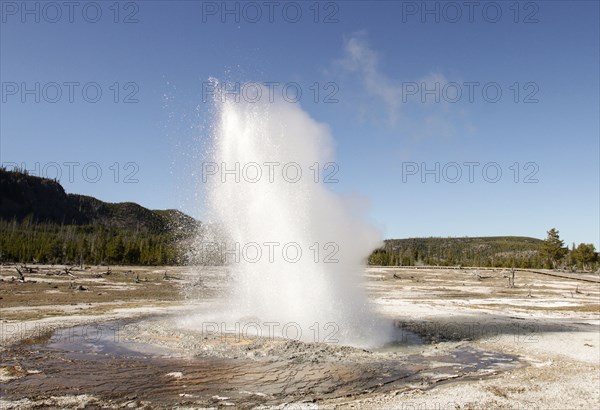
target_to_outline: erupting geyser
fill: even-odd
[[[367,224],[359,209],[352,202],[329,190],[323,179],[335,179],[337,166],[333,163],[332,138],[326,125],[316,122],[296,103],[281,101],[236,102],[217,99],[217,113],[211,163],[205,166],[203,175],[208,188],[208,201],[213,221],[224,229],[226,243],[223,249],[234,278],[234,285],[229,302],[228,319],[277,324],[272,326],[280,331],[285,327],[285,336],[310,341],[322,341],[364,346],[380,345],[389,340],[391,325],[374,316],[368,304],[362,281],[366,258],[381,242],[378,232]],[[268,90],[262,89],[262,97],[269,95]]]

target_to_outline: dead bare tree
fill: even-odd
[[[21,282],[25,282],[25,278],[21,270],[17,267],[15,267],[16,270],[18,274],[20,279],[19,279]]]
[[[180,278],[175,276],[168,275],[167,272],[168,271],[165,271],[162,278],[164,280],[180,280]]]
[[[26,273],[35,273],[39,271],[39,268],[35,267],[29,267],[24,264],[22,264],[21,267]]]
[[[64,270],[64,274],[71,277],[75,278],[76,276],[71,273],[72,267],[66,267],[65,265]]]
[[[508,278],[508,287],[510,288],[514,288],[515,286],[515,271],[514,266],[511,270],[510,273],[504,274],[503,277]]]

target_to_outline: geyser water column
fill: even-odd
[[[217,113],[212,155],[213,171],[207,179],[209,207],[215,222],[224,228],[226,240],[224,248],[235,282],[229,302],[232,317],[241,320],[250,317],[279,331],[286,329],[283,335],[308,341],[322,341],[365,346],[382,344],[387,340],[392,327],[376,318],[368,304],[362,281],[366,258],[381,242],[378,232],[365,223],[365,218],[354,204],[328,189],[325,177],[333,180],[343,173],[333,176],[337,166],[333,163],[333,141],[327,126],[312,119],[298,104],[281,100],[263,101],[269,90],[263,89],[261,102],[229,101],[216,96]]]

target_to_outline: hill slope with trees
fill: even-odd
[[[385,240],[383,246],[372,253],[369,258],[369,265],[394,266],[416,266],[421,265],[444,266],[461,266],[535,268],[559,268],[573,270],[593,270],[598,268],[598,255],[593,244],[581,244],[568,249],[560,238],[557,230],[553,228],[548,231],[546,240],[527,237],[503,236],[498,237],[414,238]]]
[[[195,219],[177,210],[150,210],[134,203],[107,203],[92,197],[67,193],[58,181],[29,175],[24,172],[0,170],[0,257],[3,262],[80,263],[97,264],[103,263],[152,265],[182,263],[184,257],[177,242],[191,238],[200,225]]]

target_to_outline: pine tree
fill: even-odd
[[[580,267],[585,270],[589,268],[595,262],[596,258],[595,248],[593,244],[586,244],[582,243],[572,251],[574,261]]]
[[[559,231],[552,227],[547,233],[547,238],[546,238],[542,247],[542,253],[546,259],[549,263],[550,267],[555,268],[562,259],[567,253],[568,249],[564,248],[564,242],[560,239],[559,235]]]

